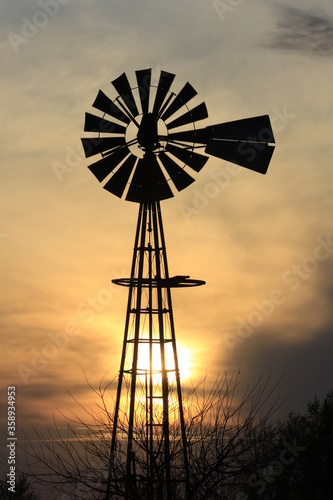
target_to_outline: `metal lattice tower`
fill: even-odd
[[[121,361],[114,423],[111,448],[111,476],[115,454],[117,426],[120,410],[122,390],[124,386],[130,388],[130,396],[127,449],[126,478],[126,497],[131,498],[135,489],[133,463],[135,456],[132,443],[142,441],[142,422],[145,422],[144,440],[146,447],[147,498],[154,498],[159,491],[159,498],[172,498],[171,490],[172,478],[170,459],[169,417],[176,407],[183,450],[184,475],[181,479],[187,487],[189,479],[185,429],[172,303],[171,296],[171,288],[204,284],[202,281],[192,280],[184,276],[169,277],[160,202],[140,204],[130,279],[112,280],[117,284],[129,287],[128,303],[126,317],[123,349]],[[141,362],[149,360],[148,365],[140,365],[140,354],[143,350],[147,355],[141,356]],[[166,475],[162,480],[158,478],[158,472],[164,469]],[[176,393],[171,401],[170,394],[170,387],[174,387]],[[130,363],[126,367],[126,359]]]
[[[139,208],[130,278],[113,279],[114,283],[128,288],[128,300],[112,433],[106,498],[147,499],[169,500],[190,497],[190,485],[187,443],[171,294],[171,288],[198,286],[205,283],[182,275],[170,277],[168,267],[160,201],[168,198],[190,185],[207,161],[209,154],[261,173],[266,173],[274,148],[274,138],[269,119],[267,115],[197,129],[194,123],[208,117],[206,106],[202,103],[190,109],[187,104],[197,93],[187,82],[177,95],[170,91],[175,75],[161,70],[157,86],[152,85],[152,69],[136,71],[137,87],[131,87],[125,73],[111,83],[119,95],[113,100],[100,90],[92,106],[103,113],[100,117],[86,112],[85,131],[98,133],[96,137],[81,139],[87,158],[101,153],[102,158],[88,167],[100,182],[105,182],[104,188],[119,197],[139,204]],[[205,148],[206,155],[195,152],[196,148]]]

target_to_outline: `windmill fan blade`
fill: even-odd
[[[85,138],[81,139],[85,154],[87,158],[95,155],[112,149],[118,146],[122,146],[126,145],[125,138],[123,137],[117,137],[105,138],[98,137],[94,138]]]
[[[166,120],[194,97],[197,93],[195,89],[187,82],[183,88],[175,98],[166,110],[162,115],[161,117],[164,121]]]
[[[205,150],[206,153],[255,171],[260,173],[265,174],[267,170],[274,150],[274,146],[258,143],[217,140],[211,140],[208,144]]]
[[[126,130],[125,126],[120,125],[105,119],[91,114],[89,113],[85,113],[85,120],[84,131],[95,132],[110,133],[121,134],[125,134]]]
[[[127,201],[142,202],[148,202],[165,199],[173,197],[173,194],[154,155],[153,156],[145,157],[139,160],[130,185],[126,198]]]
[[[133,116],[135,117],[139,114],[129,82],[125,73],[124,73],[116,79],[111,82]]]
[[[198,121],[204,119],[208,117],[208,114],[206,106],[204,102],[194,108],[178,118],[172,121],[171,123],[167,124],[167,126],[168,130],[174,128],[190,123]]]
[[[242,140],[252,142],[275,143],[274,137],[269,117],[268,115],[263,115],[224,123],[207,127],[210,137],[216,139]]]
[[[207,144],[208,140],[209,140],[209,136],[208,132],[206,128],[202,129],[196,129],[188,131],[175,132],[171,132],[168,136],[168,140],[173,141],[185,142],[194,143]]]
[[[120,198],[124,191],[127,183],[137,159],[132,153],[119,168],[106,184],[104,185],[104,189],[112,193]]]
[[[153,113],[156,117],[157,116],[159,111],[168,92],[175,77],[175,75],[164,71],[161,71],[160,77],[155,98],[155,100],[153,108]]]
[[[151,80],[151,69],[146,69],[144,70],[140,70],[136,71],[136,75],[138,86],[139,91],[142,110],[143,114],[148,113],[149,109],[149,96]]]
[[[115,169],[130,152],[126,146],[125,148],[120,148],[116,150],[111,154],[104,158],[88,166],[89,170],[94,174],[97,179],[101,182]]]
[[[112,102],[112,100],[107,97],[100,89],[92,106],[97,109],[98,109],[107,114],[127,124],[130,124],[130,119],[125,115],[121,109]]]
[[[179,147],[169,144],[166,147],[166,151],[169,152],[197,172],[201,170],[208,160],[208,157],[194,152],[190,150]]]
[[[191,184],[195,179],[188,174],[173,160],[166,154],[163,152],[159,154],[159,158],[165,168],[178,191],[182,190]]]

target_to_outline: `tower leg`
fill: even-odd
[[[170,313],[170,326],[172,342],[174,361],[176,381],[177,392],[179,408],[180,417],[181,433],[183,449],[183,455],[185,474],[185,500],[188,498],[190,489],[189,472],[187,449],[187,440],[186,436],[184,415],[181,389],[180,374],[176,344],[175,326],[174,323],[173,313],[170,286],[166,290]],[[158,214],[162,251],[162,255],[164,263],[165,275],[168,281],[170,277],[169,274],[166,251],[164,232],[160,207],[158,202]]]
[[[114,491],[116,497],[131,500],[145,498],[149,500],[172,500],[176,498],[188,498],[189,484],[187,445],[176,342],[167,258],[162,219],[159,202],[140,204],[134,247],[130,279],[114,280],[119,284],[129,287],[123,346],[120,366],[112,433],[106,499],[110,499]],[[170,387],[176,385],[178,422],[170,422]],[[180,441],[183,449],[183,457],[180,462],[171,457],[171,448],[176,445],[175,440]],[[180,425],[181,436],[175,438],[176,433],[170,438],[170,425]],[[181,482],[183,486],[181,493],[179,489]]]
[[[133,282],[135,277],[136,262],[135,255],[135,249],[132,262],[131,275],[129,289],[127,309],[125,324],[124,338],[120,366],[117,391],[112,433],[109,464],[107,485],[106,496],[106,500],[111,499],[111,482],[114,470],[114,464],[116,441],[116,435],[117,431],[119,414],[121,395],[124,374],[124,370],[126,355],[126,350],[128,338],[131,305],[134,288]],[[134,249],[138,248],[138,244],[140,236],[140,232],[143,209],[142,205],[140,205],[135,238]]]

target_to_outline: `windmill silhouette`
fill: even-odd
[[[209,116],[204,102],[191,108],[187,105],[198,92],[187,82],[177,95],[170,90],[175,77],[172,73],[161,71],[157,85],[152,84],[152,69],[136,70],[136,87],[131,86],[125,73],[111,82],[118,95],[113,101],[100,89],[93,105],[103,116],[86,113],[84,131],[98,133],[95,137],[81,139],[87,159],[100,154],[101,158],[88,167],[107,191],[127,201],[139,203],[139,209],[130,277],[111,280],[117,285],[128,287],[128,300],[112,433],[106,499],[110,498],[112,488],[124,491],[123,496],[127,499],[138,498],[138,487],[148,499],[175,499],[174,481],[182,485],[181,498],[189,498],[190,488],[187,443],[171,294],[171,288],[199,286],[206,282],[185,276],[170,276],[168,266],[160,201],[172,197],[192,183],[211,155],[263,174],[266,173],[274,148],[274,138],[268,115],[254,117],[196,129],[196,123]],[[170,434],[170,420],[178,422],[180,440],[182,447],[182,466],[174,468],[171,449],[175,438]],[[196,149],[204,149],[205,154],[197,153]],[[122,477],[115,471],[124,469]]]

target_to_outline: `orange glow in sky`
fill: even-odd
[[[181,380],[202,379],[208,371],[212,380],[221,372],[239,370],[248,384],[271,370],[277,378],[286,373],[281,391],[289,395],[286,411],[302,408],[317,394],[320,400],[331,390],[333,337],[332,295],[333,257],[333,171],[332,164],[333,106],[332,38],[325,39],[333,29],[312,32],[312,23],[300,39],[296,39],[283,1],[278,9],[270,2],[238,2],[222,16],[220,2],[147,2],[144,9],[140,2],[59,2],[59,12],[29,37],[25,19],[32,21],[40,9],[39,2],[7,2],[0,20],[3,28],[0,93],[3,98],[1,109],[6,135],[2,151],[0,208],[2,216],[0,229],[1,279],[0,323],[2,353],[1,374],[3,395],[10,386],[18,386],[19,426],[52,424],[52,411],[67,408],[66,390],[90,398],[82,368],[94,386],[106,375],[112,381],[119,373],[128,291],[111,283],[112,278],[129,277],[138,205],[120,200],[103,189],[88,168],[80,140],[84,135],[84,112],[90,112],[99,89],[111,96],[111,81],[125,72],[134,88],[136,69],[152,68],[156,85],[161,69],[177,74],[172,89],[177,94],[187,81],[197,90],[196,103],[205,102],[209,116],[201,126],[269,114],[277,147],[266,175],[261,175],[211,156],[192,184],[171,199],[161,202],[170,276],[184,274],[207,282],[194,290],[173,290],[172,298]],[[323,6],[323,22],[331,23],[333,3],[326,0]],[[146,347],[140,354],[139,365],[148,366]],[[293,13],[302,21],[305,10],[301,5]],[[309,0],[309,12],[318,10],[318,2]],[[154,367],[159,370],[159,353],[154,354]],[[16,45],[8,39],[8,33],[16,33]],[[278,38],[283,26],[287,26],[287,36]],[[168,362],[173,367],[172,353],[167,352]],[[5,406],[0,411],[4,420],[7,411]]]
[[[183,347],[180,343],[177,343],[177,348],[178,362],[181,381],[188,379],[193,375],[192,370],[192,362],[193,352],[188,348]],[[138,364],[138,369],[149,369],[149,344],[141,344],[139,349]],[[161,367],[160,349],[158,344],[153,344],[152,355],[153,360],[152,367],[156,373],[160,373]],[[172,343],[165,343],[166,370],[174,370],[175,366],[172,347]]]

